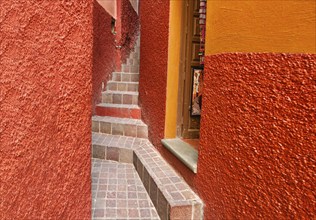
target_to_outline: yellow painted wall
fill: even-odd
[[[180,55],[181,33],[182,11],[182,1],[170,1],[170,9],[169,28],[168,59],[167,90],[166,107],[165,130],[165,138],[176,138],[177,117],[178,91],[179,71]]]
[[[207,5],[206,55],[227,52],[274,52],[297,53],[316,53],[316,22],[316,1],[312,0],[224,0],[208,0]]]

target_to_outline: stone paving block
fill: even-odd
[[[134,105],[138,105],[139,101],[137,100],[139,100],[139,96],[137,95],[138,96],[133,96],[132,101],[133,106]]]
[[[134,64],[133,60],[134,62],[134,59],[127,58],[126,60],[126,64],[129,65],[133,65]]]
[[[133,82],[138,82],[139,80],[139,74],[131,74],[131,78],[130,81]]]
[[[117,86],[117,91],[128,91],[127,86],[129,85],[126,83],[118,83]]]
[[[192,212],[192,205],[183,206],[183,205],[181,206],[175,206],[170,208],[170,219],[175,220],[179,220],[188,219],[189,216],[191,220]]]
[[[107,151],[106,159],[109,160],[119,161],[119,149],[114,147],[109,147],[108,146]]]
[[[135,135],[139,138],[148,138],[148,130],[147,126],[137,126],[137,135]]]
[[[122,76],[121,81],[127,82],[131,82],[131,74],[127,73],[122,73]]]
[[[133,73],[138,73],[139,71],[139,66],[137,65],[131,65],[130,68],[130,72]]]
[[[135,153],[134,151],[133,153],[133,164],[136,169],[137,165],[137,162],[138,158]]]
[[[115,135],[123,135],[124,133],[124,125],[120,124],[113,123],[112,126],[112,134]]]
[[[102,92],[102,103],[117,104],[131,104],[138,105],[138,92],[132,91],[105,91],[107,92]]]
[[[123,94],[122,101],[123,104],[133,104],[133,95],[127,94]]]
[[[130,54],[130,58],[135,59],[139,58],[139,54],[134,52]]]
[[[112,103],[113,101],[113,95],[108,93],[106,93],[104,94],[103,92],[102,97],[102,102],[105,103]]]
[[[119,83],[115,82],[111,81],[113,82],[108,82],[107,85],[107,89],[113,91],[117,91],[118,89],[118,84]]]
[[[142,185],[140,180],[132,164],[124,164],[116,162],[93,159],[92,162],[92,174],[95,175],[97,185],[93,185],[92,192],[98,195],[103,195],[99,198],[93,197],[92,202],[92,215],[93,219],[109,219],[113,220],[124,219],[124,220],[129,219],[149,220],[160,219],[146,191]],[[132,186],[123,181],[126,177],[127,174],[130,180],[134,180],[135,184]],[[102,190],[100,186],[107,186],[107,188]],[[142,193],[144,196],[139,197],[138,193]],[[107,183],[106,185],[102,185],[99,183]],[[98,169],[101,167],[96,165],[101,165],[102,169]],[[122,195],[125,195],[122,199]]]
[[[137,171],[140,178],[142,181],[143,177],[144,171],[143,172],[144,168],[140,160],[137,160],[136,165],[136,171]]]
[[[201,220],[203,216],[203,208],[202,204],[196,203],[198,204],[194,204],[193,207],[193,220]]]
[[[105,116],[103,117],[97,116],[93,116],[92,121],[93,124],[96,128],[99,122],[100,126],[99,132],[101,133],[117,135],[121,135],[120,144],[124,145],[126,141],[128,136],[132,137],[147,138],[148,136],[148,127],[142,121],[138,119],[134,119],[110,117]],[[99,129],[95,129],[97,133],[97,131]]]
[[[122,104],[122,94],[112,94],[112,103],[115,104]]]
[[[156,208],[158,207],[158,190],[157,185],[153,179],[154,178],[150,178],[149,181],[149,195],[153,203]]]
[[[101,145],[96,145],[92,148],[93,150],[92,155],[93,153],[93,158],[105,159],[106,157],[106,147]]]
[[[99,132],[99,122],[97,121],[92,121],[92,132]]]
[[[162,220],[168,220],[169,216],[169,206],[168,202],[163,194],[159,189],[158,191],[158,202],[157,207],[158,205],[157,210],[159,215],[161,219]]]
[[[130,83],[131,84],[127,84],[127,91],[136,91],[134,92],[138,91],[138,84],[134,84]]]
[[[121,81],[121,73],[119,72],[114,72],[112,75],[112,81],[119,81],[117,82]]]
[[[150,177],[148,172],[146,168],[144,167],[143,179],[142,179],[144,186],[147,191],[148,193],[149,191],[149,185]]]
[[[122,148],[118,150],[120,151],[119,154],[119,161],[123,163],[133,163],[133,151],[130,149],[126,149]]]
[[[136,125],[132,125],[128,124],[129,125],[125,125],[124,128],[124,134],[127,136],[136,137],[137,135],[137,127]]]
[[[122,72],[130,72],[129,67],[128,65],[124,64],[122,64],[121,68]]]
[[[112,132],[111,123],[105,122],[100,122],[100,132],[103,133],[111,134]]]

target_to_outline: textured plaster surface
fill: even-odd
[[[117,0],[118,4],[118,16],[119,18],[117,22],[117,39],[118,45],[122,46],[121,47],[120,52],[120,59],[121,63],[125,63],[126,59],[134,48],[137,39],[139,34],[139,17],[137,13],[135,11],[130,1],[128,0]]]
[[[155,146],[161,149],[161,145],[160,141],[164,136],[165,113],[166,103],[166,86],[167,74],[168,46],[169,1],[161,0],[155,1],[140,1],[141,38],[140,59],[140,82],[139,89],[142,112],[142,117],[144,121],[149,127],[149,138]]]
[[[139,93],[142,118],[144,122],[148,125],[148,132],[149,138],[153,144],[163,156],[185,179],[190,185],[194,185],[194,173],[190,170],[177,158],[168,150],[162,146],[161,141],[164,137],[166,106],[166,89],[167,85],[168,51],[169,27],[169,2],[164,0],[154,1],[155,2],[144,1],[140,1],[140,20],[141,24],[140,63],[140,76]]]
[[[168,162],[171,165],[183,176],[189,185],[193,186],[194,182],[194,173],[190,170],[176,157],[168,150],[162,146],[161,141],[164,137],[166,106],[166,95],[168,63],[168,43],[174,43],[172,42],[168,42],[169,38],[169,2],[162,0],[153,2],[141,1],[140,2],[141,39],[140,48],[140,74],[139,95],[143,121],[148,125],[149,133],[149,138],[154,145]]]
[[[90,161],[91,130],[92,62],[92,1],[88,0],[33,1],[25,0],[0,1],[0,106],[0,219],[90,219],[91,210]]]
[[[242,0],[227,1],[219,0],[208,1],[206,31],[207,29],[206,40],[206,55],[228,52],[275,52],[298,53],[316,53],[316,42],[315,38],[316,34],[316,1],[312,0],[275,0],[271,1],[257,0],[248,1]]]
[[[111,25],[112,17],[105,10],[100,4],[95,1],[94,3],[93,22],[93,84],[93,113],[95,113],[95,105],[101,102],[101,91],[106,89],[106,84],[110,77],[111,73],[115,70],[116,66],[116,61],[119,57],[117,55],[117,51],[115,47],[115,35],[112,34],[111,29]],[[103,88],[101,87],[103,83]]]
[[[316,171],[316,120],[315,116],[316,104],[316,55],[288,54],[246,54],[239,53],[206,56],[201,132],[201,143],[199,151],[198,174],[195,181],[198,192],[206,204],[205,219],[316,219],[316,205],[315,193]]]

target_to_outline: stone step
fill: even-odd
[[[103,103],[122,104],[131,104],[138,105],[138,92],[117,91],[104,91],[106,92],[102,92],[102,101]]]
[[[148,129],[147,125],[140,120],[138,119],[132,119],[122,118],[103,116],[93,116],[92,119],[92,130],[93,132],[109,134],[126,136],[142,138],[148,138]]]
[[[127,73],[139,73],[139,67],[138,63],[137,65],[133,65],[123,64],[121,66],[121,71]]]
[[[101,103],[96,106],[96,115],[101,116],[109,116],[123,118],[129,118],[140,119],[141,117],[141,110],[138,105],[117,104],[115,104],[105,103]]]
[[[113,72],[112,75],[112,81],[119,82],[138,82],[139,80],[139,73],[131,73],[117,72]]]
[[[92,154],[93,158],[96,158],[110,160],[127,163],[133,163],[133,149],[138,147],[143,144],[149,142],[148,139],[138,138],[126,136],[114,135],[92,132]]]
[[[134,59],[139,59],[140,58],[140,54],[137,52],[131,52],[129,56],[129,58]]]
[[[126,60],[126,64],[129,65],[139,65],[139,61],[140,63],[139,59],[135,58],[127,58]]]
[[[112,91],[128,91],[137,92],[138,90],[139,83],[137,82],[120,82],[112,81],[108,81],[107,84],[107,90]]]
[[[130,50],[130,54],[135,53],[140,54],[140,46],[136,44],[132,50],[131,52]]]
[[[174,170],[162,157],[153,145],[146,139],[110,135],[92,132],[92,154],[94,158],[104,159],[118,161],[126,163],[133,163],[133,164],[149,195],[153,203],[156,208],[161,219],[171,219],[199,220],[203,219],[203,203],[201,200],[188,185],[183,178],[178,175]]]

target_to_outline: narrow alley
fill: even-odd
[[[211,220],[215,219],[260,220],[316,219],[316,0],[71,0],[0,0],[0,220],[7,220],[179,220]]]
[[[111,80],[107,82],[106,89],[102,93],[102,102],[96,106],[96,114],[92,118],[92,152],[93,158],[92,175],[92,213],[93,219],[166,219],[170,218],[175,219],[202,219],[203,207],[202,202],[183,179],[167,163],[151,143],[148,139],[148,127],[140,118],[140,108],[138,104],[139,63],[140,52],[138,39],[136,46],[127,59],[125,64],[122,64],[121,72],[113,72]]]

